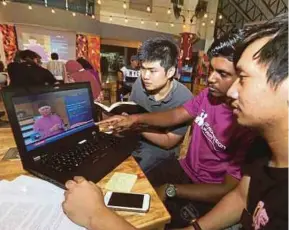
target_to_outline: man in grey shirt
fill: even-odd
[[[172,78],[175,76],[178,53],[178,48],[172,40],[161,37],[157,37],[145,41],[139,50],[139,57],[142,62],[141,69],[141,78],[138,78],[133,86],[130,100],[135,102],[150,112],[166,111],[184,104],[184,103],[192,98],[192,93],[183,85]],[[179,126],[164,130],[149,129],[141,131],[142,139],[140,144],[140,148],[133,152],[133,156],[137,158],[142,169],[146,173],[158,165],[162,161],[173,155],[178,154],[178,147],[184,136],[187,130],[188,124],[184,124]]]

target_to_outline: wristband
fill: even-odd
[[[194,227],[195,230],[202,230],[202,229],[197,221],[197,219],[193,219],[190,224],[190,225]]]

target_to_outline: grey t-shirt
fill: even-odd
[[[138,104],[150,112],[155,112],[166,111],[177,107],[183,105],[186,101],[191,100],[193,96],[187,87],[175,80],[173,80],[173,86],[171,90],[167,96],[163,100],[157,101],[155,100],[154,96],[148,94],[143,86],[141,78],[138,78],[134,84],[132,90],[130,97],[130,100]],[[176,147],[172,149],[168,150],[162,148],[144,139],[143,139],[141,144],[141,148],[146,150],[146,154],[154,154],[155,156],[160,155],[161,159],[174,153],[178,153]],[[180,135],[185,135],[188,127],[186,123],[176,127],[169,128],[169,131],[175,134]]]

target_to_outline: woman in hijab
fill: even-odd
[[[68,77],[67,82],[90,82],[91,87],[93,95],[94,100],[99,100],[100,92],[101,92],[101,88],[99,84],[92,73],[84,69],[81,64],[76,61],[72,60],[70,60],[65,64]]]

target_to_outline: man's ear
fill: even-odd
[[[167,78],[169,79],[173,77],[174,77],[174,76],[176,72],[176,67],[172,66],[174,67],[170,67],[167,72]]]

